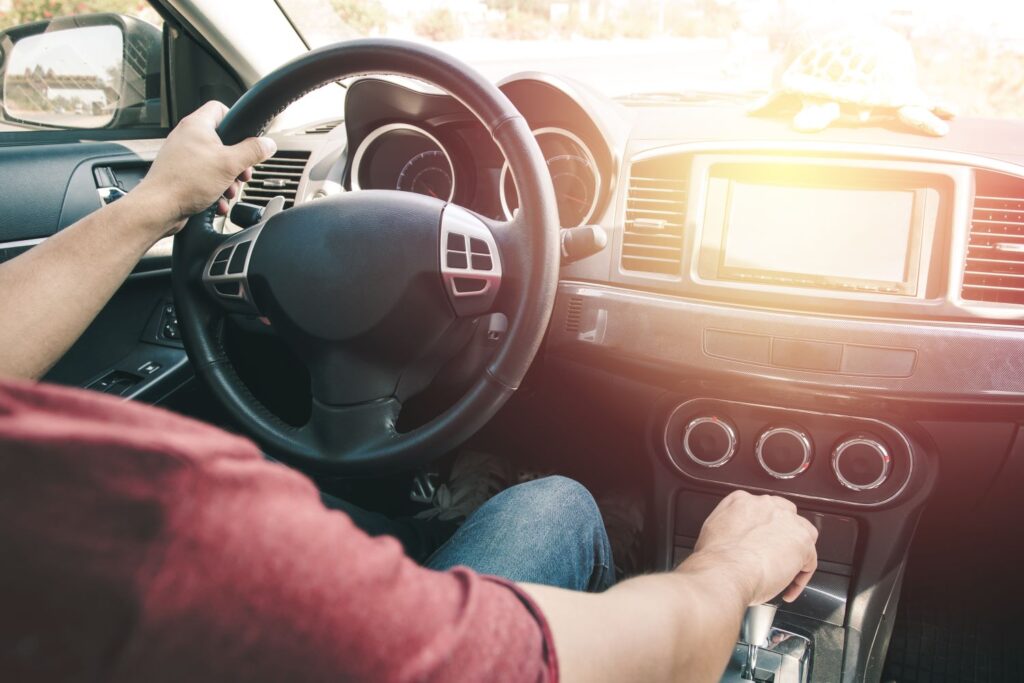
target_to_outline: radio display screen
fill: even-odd
[[[894,288],[907,282],[914,223],[915,190],[909,189],[799,187],[734,181],[730,182],[721,253],[723,274],[755,277],[759,274],[814,284],[824,278],[833,283],[875,283],[881,289],[890,283]]]

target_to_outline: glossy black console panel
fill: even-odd
[[[699,398],[686,401],[672,408],[665,422],[663,450],[668,459],[686,478],[813,500],[835,501],[858,507],[876,506],[890,502],[899,496],[910,480],[915,461],[915,448],[910,437],[889,423],[876,419],[734,401]],[[694,447],[701,442],[690,425],[708,419],[719,421],[735,434],[735,452],[723,463],[712,457],[702,459],[693,457]],[[799,459],[791,460],[796,466],[776,467],[771,474],[766,466],[767,450],[771,442],[786,438],[796,443],[788,434],[801,434],[806,446],[805,466],[799,467]],[[855,469],[867,469],[872,464],[866,461],[861,468],[854,458],[867,459],[868,455],[855,452],[857,441],[878,443],[888,462],[884,476],[870,475],[861,480],[855,478]],[[865,485],[853,491],[851,479]]]

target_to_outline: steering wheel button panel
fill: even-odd
[[[450,251],[458,251],[465,252],[466,248],[466,243],[464,235],[453,233],[449,233],[447,240],[447,249]]]
[[[453,306],[457,314],[462,316],[479,315],[489,311],[494,303],[501,280],[501,264],[497,245],[489,228],[471,212],[449,203],[444,210],[441,222],[441,243],[444,247],[441,255],[442,275]]]
[[[447,254],[447,264],[450,269],[468,269],[469,266],[465,252],[449,250]]]
[[[202,280],[208,291],[230,310],[246,313],[259,313],[251,297],[248,284],[248,270],[251,259],[253,247],[267,222],[284,208],[284,197],[279,196],[272,198],[262,213],[262,219],[260,223],[230,235],[205,265]]]
[[[243,272],[247,257],[252,243],[248,241],[237,244],[235,248],[230,260],[227,272],[230,274],[239,274]]]

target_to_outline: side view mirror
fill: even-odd
[[[51,128],[91,129],[161,124],[160,91],[161,31],[140,19],[113,14],[88,14],[21,25],[0,33],[0,66],[2,73],[2,118],[12,123]]]

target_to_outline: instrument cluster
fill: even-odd
[[[445,95],[417,91],[409,86],[378,79],[365,79],[351,86],[345,121],[351,144],[347,178],[350,190],[396,190],[413,192],[451,202],[498,220],[510,220],[518,209],[519,201],[515,181],[507,162],[483,127],[459,102]],[[529,122],[550,171],[562,228],[570,228],[597,222],[609,198],[613,172],[609,144],[594,119],[569,93],[528,78],[510,81],[503,88]]]
[[[423,128],[407,123],[391,123],[377,128],[364,138],[355,151],[352,162],[351,181],[353,190],[368,189],[386,189],[413,192],[449,201],[454,198],[456,186],[456,172],[451,156],[438,138]]]

